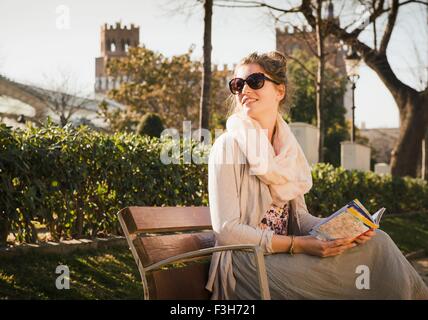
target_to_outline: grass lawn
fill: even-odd
[[[111,249],[84,251],[76,251],[69,255],[39,254],[33,253],[15,257],[0,259],[0,299],[143,299],[143,294],[140,279],[133,257],[127,248],[109,248]],[[68,265],[70,272],[70,289],[57,290],[55,284],[56,278],[60,275],[55,273],[56,267],[61,264]]]
[[[108,249],[92,251],[76,252],[66,256],[49,254],[45,255],[33,253],[16,257],[8,257],[0,259],[0,299],[142,299],[143,297],[140,279],[133,257],[127,248]],[[407,253],[421,249],[428,249],[428,214],[417,214],[412,216],[392,217],[385,216],[381,223],[381,228],[389,234],[403,252]],[[67,265],[70,270],[70,290],[57,290],[55,284],[55,280],[59,275],[54,272],[59,264]]]
[[[381,225],[381,229],[388,233],[403,253],[405,254],[422,249],[428,250],[428,213],[421,213],[407,216],[393,216],[389,218],[387,214],[382,218]]]

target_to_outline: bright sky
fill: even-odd
[[[94,83],[95,57],[100,56],[100,26],[106,23],[112,24],[120,20],[125,24],[133,23],[140,26],[140,42],[150,48],[169,56],[186,52],[192,43],[196,45],[195,58],[202,57],[203,16],[202,9],[197,9],[190,17],[183,14],[172,15],[168,8],[176,1],[134,0],[109,1],[95,0],[88,1],[78,0],[45,0],[41,1],[21,0],[0,0],[0,73],[18,81],[44,86],[58,78],[61,71],[73,74],[79,88],[91,91]],[[251,51],[266,51],[275,49],[275,36],[274,25],[261,10],[215,8],[213,19],[213,46],[212,59],[214,63],[231,65]],[[388,54],[396,74],[408,84],[419,89],[421,85],[411,72],[423,70],[420,74],[426,78],[428,43],[428,27],[425,9],[419,5],[407,5],[398,19],[397,31],[394,31]],[[396,105],[388,91],[372,70],[367,67],[361,67],[361,77],[356,88],[356,124],[360,125],[361,121],[365,122],[367,127],[397,127],[399,122]],[[69,9],[70,23],[69,28],[60,29],[56,26],[61,4]],[[420,64],[415,54],[414,45],[418,48],[422,59]]]

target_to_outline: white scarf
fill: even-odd
[[[255,120],[247,115],[244,111],[240,111],[229,117],[226,124],[226,129],[231,132],[245,156],[250,166],[250,173],[255,175],[268,186],[273,200],[273,204],[282,207],[289,201],[302,194],[308,193],[312,186],[312,180],[311,169],[303,152],[293,133],[288,125],[278,112],[276,124],[276,131],[273,140],[273,147],[269,140],[267,129],[262,129],[259,123]]]

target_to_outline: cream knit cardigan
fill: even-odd
[[[217,138],[210,152],[208,170],[208,181],[209,201],[212,225],[216,240],[216,245],[249,244],[258,244],[266,254],[272,253],[272,237],[274,233],[271,229],[259,229],[258,227],[263,215],[270,207],[272,200],[268,186],[254,175],[250,175],[248,164],[236,141],[228,131]],[[214,253],[211,262],[208,281],[205,288],[212,291],[212,299],[232,299],[235,286],[235,281],[232,268],[232,251]],[[303,194],[290,201],[290,233],[296,235],[306,235],[311,228],[322,219],[313,216],[308,212]]]

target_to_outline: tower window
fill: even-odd
[[[110,52],[116,52],[116,44],[113,42],[111,42],[110,45]]]
[[[127,52],[129,51],[129,44],[127,43],[125,43],[124,47],[124,51]]]

